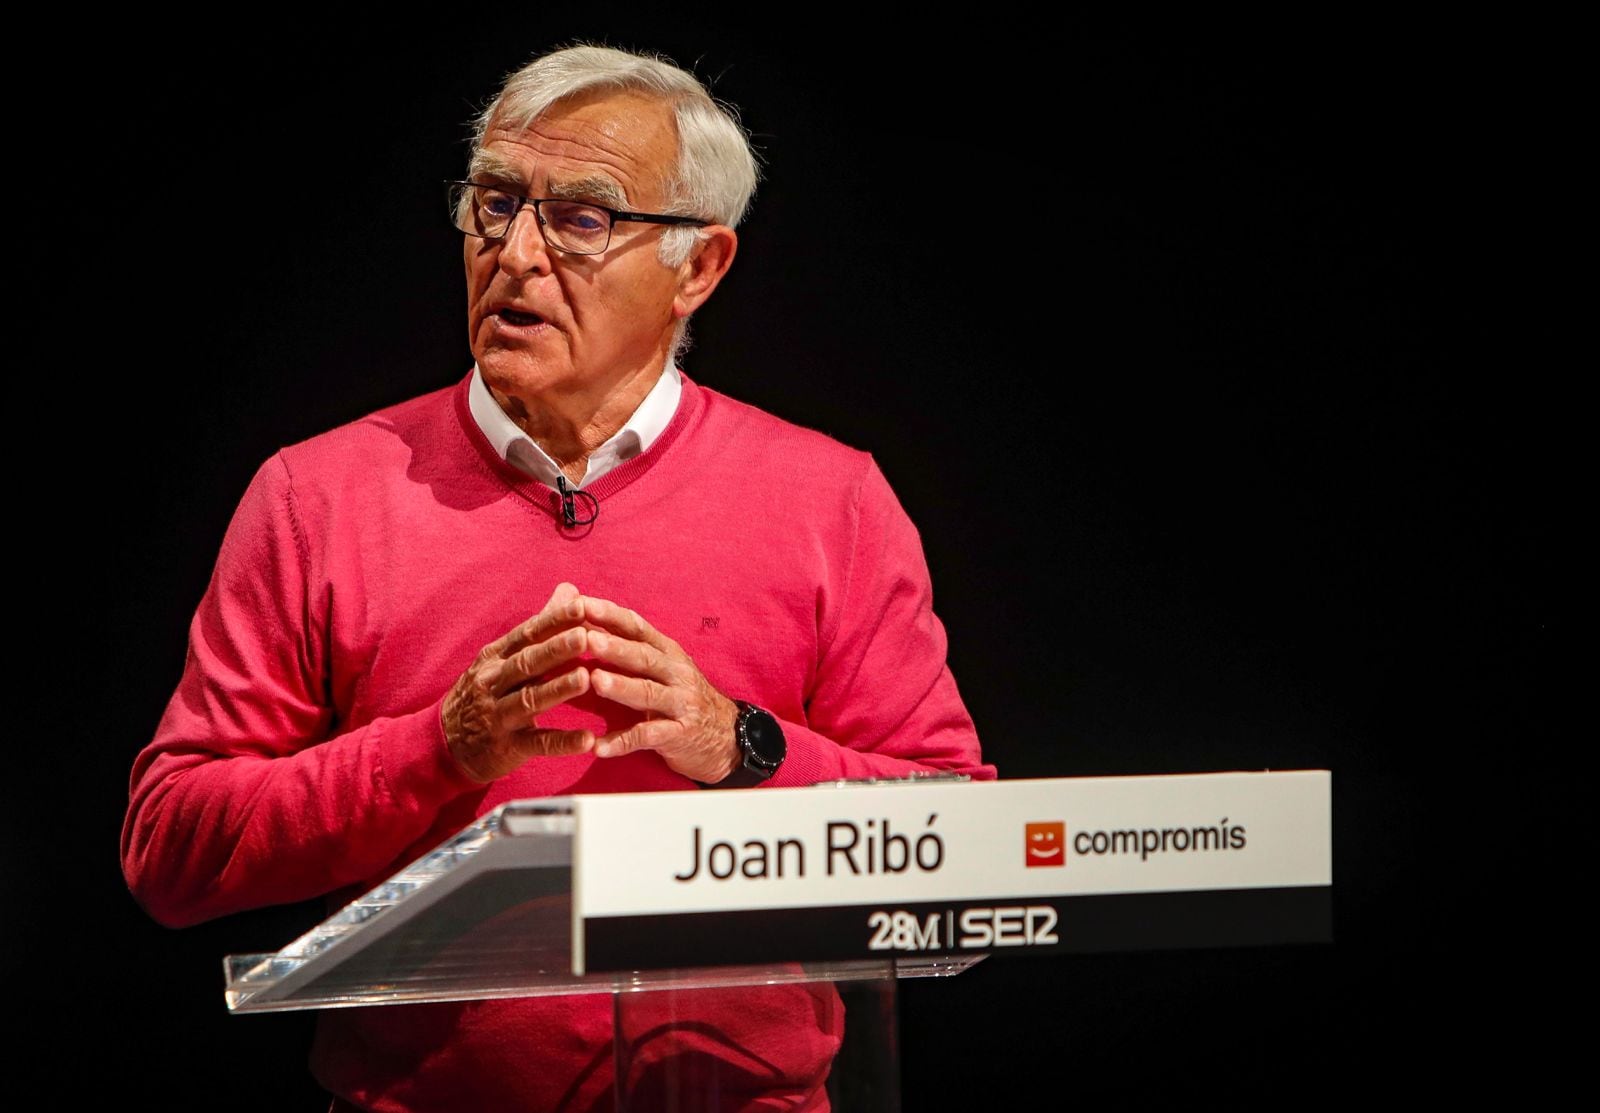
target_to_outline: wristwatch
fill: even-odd
[[[706,787],[725,788],[751,787],[766,781],[778,770],[786,756],[786,741],[778,721],[767,711],[747,702],[735,700],[738,712],[735,722],[735,738],[741,753],[741,762],[727,778]]]

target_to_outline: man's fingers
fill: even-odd
[[[598,696],[630,708],[672,719],[677,717],[679,710],[672,689],[647,678],[622,675],[601,669],[591,669],[589,682]]]
[[[548,601],[540,611],[486,647],[486,654],[492,657],[508,657],[530,643],[542,640],[551,633],[565,627],[575,626],[583,620],[585,612],[583,599],[574,585],[564,582],[559,584]]]
[[[674,660],[661,650],[647,643],[591,629],[587,635],[588,650],[596,660],[612,665],[629,674],[648,677],[666,683],[672,682]]]
[[[594,752],[598,758],[613,758],[641,749],[655,748],[668,742],[678,731],[677,725],[669,720],[654,720],[639,723],[622,731],[604,735],[594,741]]]
[[[579,667],[542,683],[525,685],[510,692],[497,701],[496,706],[502,727],[517,730],[531,727],[536,716],[587,691],[590,686],[590,675],[587,669]]]
[[[581,597],[584,620],[592,626],[621,635],[631,640],[644,642],[664,652],[670,653],[678,649],[677,643],[658,631],[636,612],[607,600],[590,597]]]
[[[634,611],[610,601],[582,596],[571,584],[561,584],[543,610],[485,649],[447,697],[443,714],[446,737],[453,757],[473,778],[486,783],[505,775],[532,757],[593,753],[600,758],[613,758],[642,749],[654,749],[671,770],[706,784],[724,778],[735,755],[732,741],[735,706],[709,683],[683,648]],[[590,690],[602,699],[641,713],[644,721],[597,738],[593,732],[548,730],[538,726],[539,715]]]
[[[588,751],[594,746],[596,739],[591,732],[580,730],[567,731],[536,729],[519,733],[516,741],[518,751],[528,757],[547,757],[580,754]]]
[[[586,632],[580,627],[575,627],[513,652],[499,667],[489,685],[494,696],[501,696],[532,679],[543,676],[559,665],[573,660],[582,655],[586,646]]]

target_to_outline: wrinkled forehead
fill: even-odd
[[[502,107],[490,120],[470,166],[474,180],[496,182],[551,196],[569,196],[586,190],[590,199],[621,208],[660,200],[666,183],[673,178],[678,150],[676,120],[668,102],[628,90],[606,90],[564,98],[528,119]]]

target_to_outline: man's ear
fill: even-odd
[[[709,225],[699,229],[696,243],[688,258],[678,269],[678,290],[673,303],[674,316],[681,319],[694,313],[711,295],[731,265],[737,250],[737,235],[732,228],[721,225]]]

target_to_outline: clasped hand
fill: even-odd
[[[473,779],[486,783],[508,774],[530,758],[592,752],[604,759],[647,748],[656,750],[672,770],[702,783],[716,783],[732,772],[739,758],[734,741],[735,704],[713,687],[678,643],[656,630],[638,614],[611,601],[581,595],[573,584],[561,583],[540,612],[483,649],[446,695],[442,721],[449,749],[460,767]],[[590,732],[540,728],[537,716],[590,690],[601,698],[644,713],[645,719],[627,728],[598,736]]]

